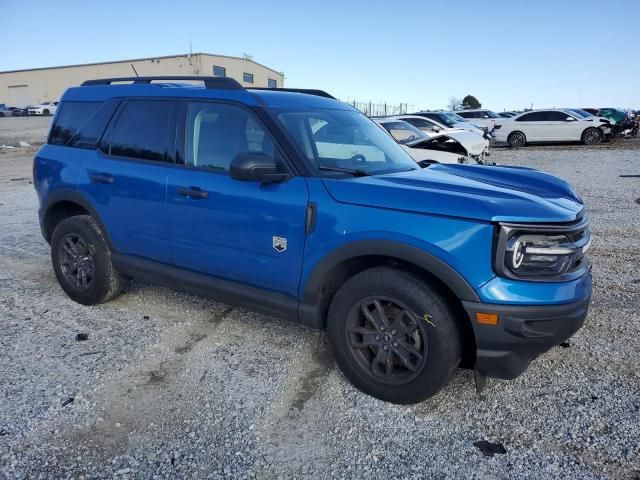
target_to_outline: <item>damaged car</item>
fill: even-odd
[[[475,148],[474,152],[479,154],[473,156],[462,142],[447,133],[439,133],[432,135],[428,135],[416,127],[403,120],[388,118],[373,120],[386,130],[411,156],[416,162],[423,166],[433,163],[439,163],[484,164],[484,145],[479,145],[468,142]],[[471,132],[464,132],[473,135],[478,136]]]

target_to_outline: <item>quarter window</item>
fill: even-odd
[[[243,74],[243,81],[246,83],[254,83],[254,78],[253,74],[245,72]]]
[[[275,158],[275,149],[273,141],[259,122],[245,109],[232,105],[198,102],[194,102],[189,105],[188,112],[187,135],[187,164],[195,167],[208,169],[213,171],[228,172],[230,163],[239,153],[261,153]]]
[[[169,145],[173,145],[174,137],[170,127],[175,104],[169,101],[134,101],[127,102],[118,118],[113,130],[110,151],[112,155],[165,162],[170,161],[171,157],[168,152]]]
[[[225,67],[217,66],[214,65],[213,68],[213,75],[219,77],[226,77],[226,69]]]
[[[66,145],[80,130],[101,106],[103,102],[66,102],[60,106],[51,131],[48,143],[56,145]]]
[[[268,88],[277,88],[277,80],[269,78],[268,81]]]

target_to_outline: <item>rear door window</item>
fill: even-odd
[[[134,100],[126,103],[117,118],[111,134],[111,139],[109,151],[110,155],[163,162],[171,162],[173,157],[170,152],[174,150],[175,140],[175,115],[176,105],[174,101],[148,100]]]
[[[523,115],[517,118],[516,121],[520,122],[539,121],[546,121],[546,112],[532,112]]]

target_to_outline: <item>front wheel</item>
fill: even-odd
[[[597,128],[588,128],[583,132],[581,141],[585,145],[595,145],[600,144],[603,138],[603,134],[601,130]]]
[[[328,335],[337,364],[348,379],[358,388],[368,394],[386,401],[402,404],[416,403],[431,397],[447,384],[453,371],[460,364],[462,347],[460,331],[451,312],[443,298],[432,288],[417,278],[405,272],[385,267],[378,267],[359,273],[347,281],[336,294],[330,306],[328,317]]]
[[[58,281],[65,292],[72,300],[84,305],[95,305],[109,300],[118,295],[126,282],[125,278],[119,275],[112,265],[111,258],[111,252],[102,232],[94,218],[88,215],[80,215],[64,219],[56,227],[51,238],[51,252],[53,267]]]

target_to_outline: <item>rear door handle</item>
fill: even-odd
[[[114,181],[114,177],[111,176],[107,174],[91,174],[90,177],[91,181],[96,183],[107,184],[112,184]]]
[[[208,199],[208,192],[202,190],[196,187],[189,187],[187,188],[178,188],[177,191],[178,194],[184,196],[199,199]]]

